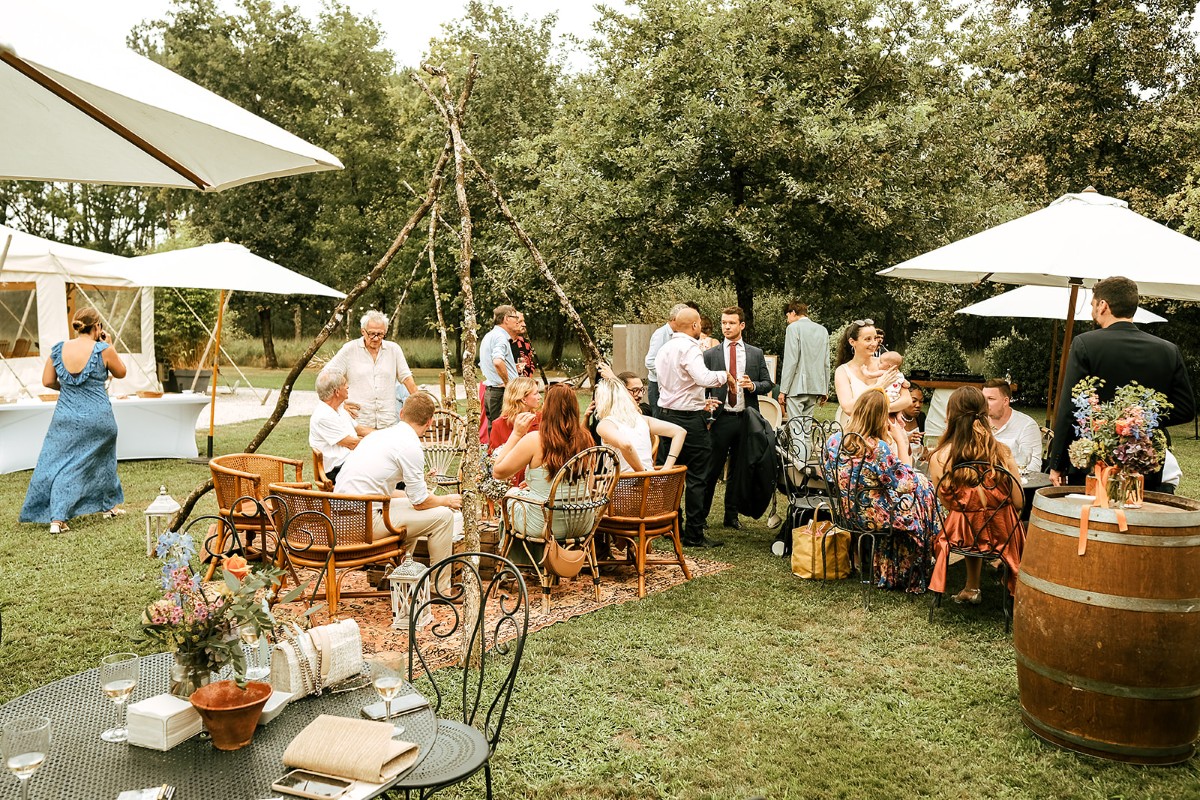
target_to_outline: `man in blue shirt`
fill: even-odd
[[[495,308],[493,316],[494,328],[482,338],[479,348],[479,366],[484,379],[484,408],[488,421],[489,433],[492,422],[500,417],[502,411],[504,390],[508,382],[519,375],[510,342],[520,333],[523,316],[511,305],[500,305]]]

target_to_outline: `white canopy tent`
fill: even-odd
[[[7,242],[7,252],[0,266],[0,357],[4,358],[0,371],[0,397],[14,399],[23,393],[33,397],[44,391],[41,380],[44,363],[52,345],[70,337],[69,319],[72,308],[95,305],[106,321],[128,370],[127,377],[112,383],[113,393],[130,393],[155,387],[153,324],[153,294],[115,270],[127,259],[49,240],[0,226],[0,254]]]
[[[1066,320],[1070,303],[1070,291],[1067,287],[1023,286],[957,310],[957,314],[991,317],[1027,318],[1057,320]],[[1074,318],[1088,317],[1092,294],[1090,289],[1079,289],[1074,308]],[[1164,323],[1167,319],[1139,306],[1133,318],[1134,323]]]
[[[0,178],[175,187],[217,191],[261,179],[343,168],[338,158],[126,48],[104,48],[63,20],[7,14],[0,44]]]

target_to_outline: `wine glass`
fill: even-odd
[[[404,677],[408,667],[408,653],[397,651],[385,651],[371,655],[366,659],[371,666],[372,684],[385,705],[386,718],[389,722],[392,718],[391,707],[392,701],[402,694],[405,688]],[[393,729],[393,736],[403,733],[403,726],[396,724]]]
[[[128,731],[125,725],[125,706],[138,683],[139,675],[139,656],[134,653],[116,653],[107,655],[100,660],[99,677],[102,690],[105,695],[114,701],[117,707],[117,726],[104,731],[100,736],[104,741],[118,743],[127,741]]]
[[[51,719],[45,716],[19,717],[3,725],[3,756],[5,765],[18,779],[20,783],[21,800],[28,800],[29,792],[28,784],[31,777],[45,761],[49,753],[51,741]]]
[[[245,673],[246,680],[261,681],[266,680],[270,673],[270,668],[263,656],[263,638],[252,625],[241,625],[238,629],[240,638],[247,652],[247,665]]]

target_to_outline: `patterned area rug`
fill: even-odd
[[[530,633],[554,624],[610,606],[638,600],[636,569],[618,565],[601,567],[601,599],[597,603],[590,574],[585,572],[575,579],[562,581],[552,590],[550,612],[542,613],[541,588],[531,570],[523,571],[529,595]],[[407,631],[394,628],[389,598],[343,598],[339,601],[338,618],[355,618],[361,630],[364,651],[368,653],[404,649],[407,645]],[[647,595],[665,591],[686,582],[682,572],[677,566],[653,566],[648,569],[646,579]],[[684,555],[693,580],[719,573],[732,565]],[[458,650],[457,636],[437,641],[435,661],[439,664],[452,663]],[[344,578],[342,591],[366,590],[369,586],[366,574],[356,570]],[[278,620],[294,619],[304,613],[304,603],[279,604],[273,609]],[[323,602],[310,617],[312,625],[326,624],[331,619]],[[434,625],[449,618],[452,612],[445,608],[435,608]],[[432,641],[432,625],[423,629]],[[301,573],[306,581],[312,573]]]

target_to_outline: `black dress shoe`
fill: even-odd
[[[706,548],[714,548],[724,546],[724,541],[714,540],[702,535],[698,540],[684,540],[683,543],[685,547]]]
[[[741,530],[742,528],[739,520],[736,518],[726,518],[723,523],[724,528],[736,530]]]

